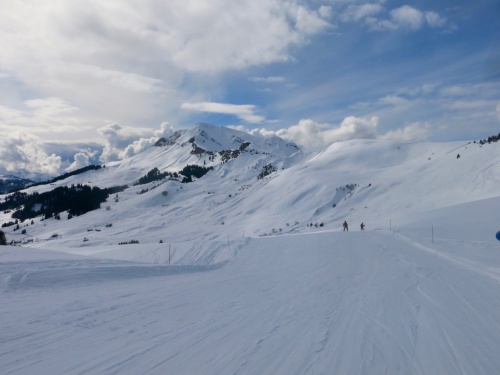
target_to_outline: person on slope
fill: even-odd
[[[348,225],[346,221],[344,221],[343,226],[343,231],[348,231]]]
[[[361,230],[363,231],[365,226],[366,225],[362,222],[360,225]]]

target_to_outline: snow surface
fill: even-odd
[[[27,236],[6,229],[7,238],[33,241],[20,247],[0,246],[0,374],[496,374],[500,371],[500,244],[494,237],[500,226],[500,144],[483,145],[460,143],[401,143],[389,141],[352,141],[335,144],[315,156],[284,151],[289,147],[274,138],[266,152],[265,142],[254,141],[258,154],[245,153],[221,165],[212,159],[214,170],[190,185],[167,180],[143,195],[136,192],[159,183],[132,187],[104,204],[110,206],[73,219],[38,221],[27,227]],[[64,183],[91,183],[102,187],[138,179],[155,165],[162,170],[201,158],[190,154],[188,146],[155,148],[123,162],[80,176],[73,176]],[[202,127],[212,148],[233,149],[234,133],[218,134],[206,125]],[[261,167],[271,161],[281,168],[261,181],[256,179]],[[340,231],[344,219],[350,223],[350,232]],[[117,245],[132,239],[140,240],[139,244]],[[358,229],[362,220],[366,225],[365,232]],[[11,220],[4,213],[0,220]]]

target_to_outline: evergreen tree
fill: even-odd
[[[4,232],[0,230],[0,245],[7,245],[7,242],[6,237]]]

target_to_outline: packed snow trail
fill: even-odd
[[[160,273],[157,266],[146,266],[139,274],[134,266],[128,278],[98,277],[98,272],[87,272],[90,280],[72,279],[71,269],[77,264],[82,273],[82,260],[34,262],[0,263],[2,278],[14,269],[25,277],[11,277],[0,298],[0,373],[5,374],[251,374],[500,374],[500,283],[487,264],[469,267],[446,256],[439,256],[411,241],[389,232],[366,231],[271,237],[250,240],[229,263],[222,267],[185,269],[181,272]],[[38,286],[33,282],[43,266],[67,278],[67,285],[58,280],[52,285],[48,281]],[[105,262],[106,274],[113,274],[113,267],[122,272],[128,268],[121,262]],[[104,265],[91,263],[87,264],[91,269]]]

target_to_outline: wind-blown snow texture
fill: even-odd
[[[7,239],[35,240],[21,247],[0,246],[0,373],[6,374],[405,374],[500,374],[500,242],[494,238],[500,227],[500,146],[457,143],[401,143],[385,141],[354,141],[335,144],[317,155],[306,155],[284,142],[252,139],[247,151],[221,164],[220,158],[191,153],[193,135],[197,146],[203,148],[199,130],[205,131],[205,151],[237,150],[245,139],[236,131],[225,132],[205,125],[180,135],[175,144],[150,150],[129,160],[71,178],[61,183],[89,183],[105,186],[134,182],[152,168],[177,171],[187,164],[210,165],[215,169],[189,185],[167,180],[128,189],[96,211],[70,220],[47,220],[28,226],[26,236],[6,229]],[[263,166],[272,162],[277,171],[258,181],[257,177]],[[341,232],[341,222],[350,222],[350,232]],[[117,243],[136,239],[141,243],[121,246]],[[137,194],[139,190],[161,184],[147,193]],[[358,229],[362,220],[367,226],[364,232]]]

